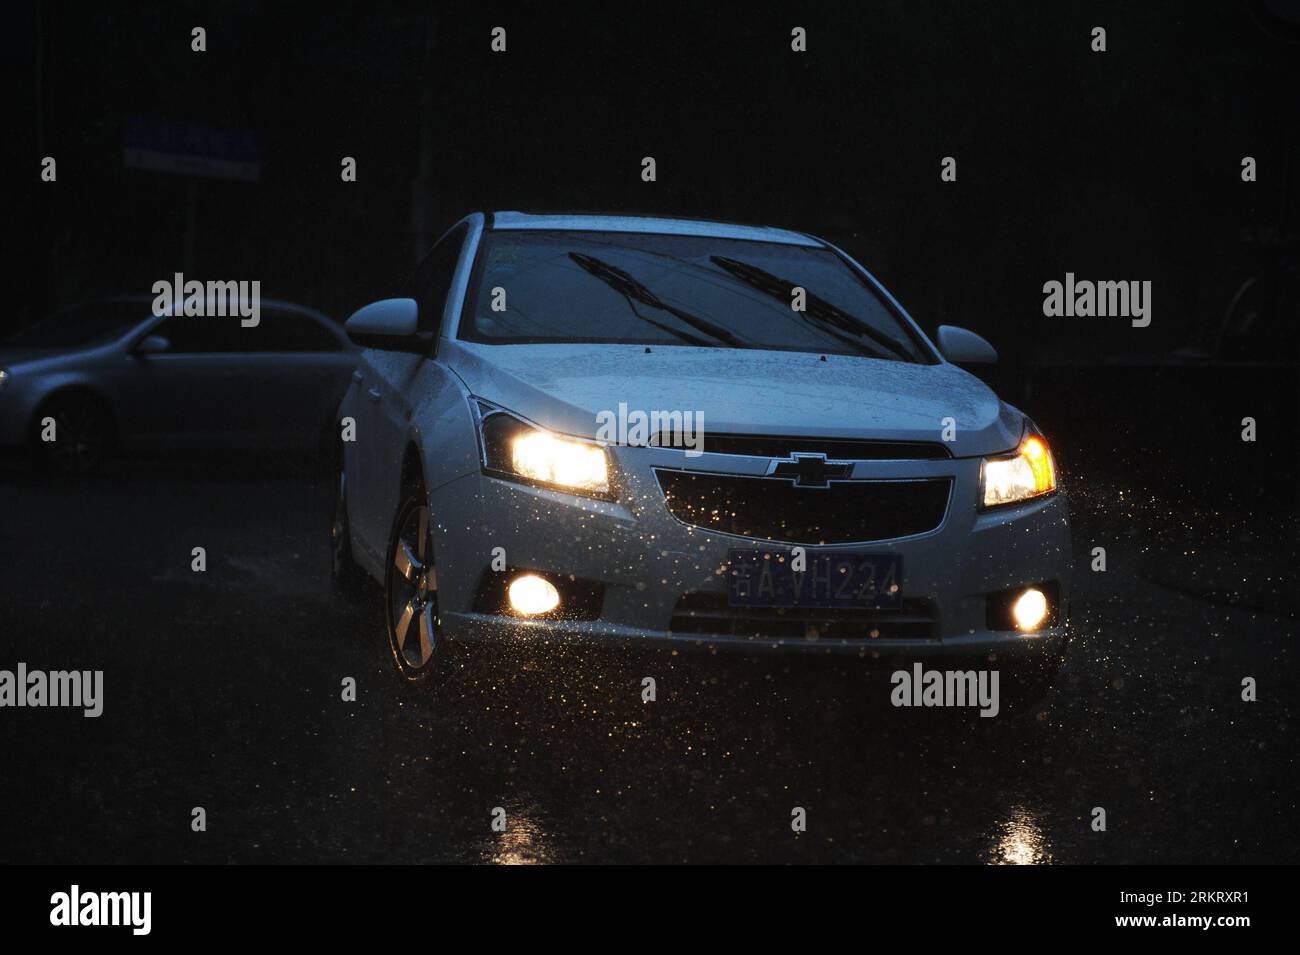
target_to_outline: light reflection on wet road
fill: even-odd
[[[509,863],[606,861],[1125,862],[1296,861],[1294,619],[1202,600],[1145,583],[1138,555],[1115,548],[1107,575],[1082,574],[1075,613],[1082,634],[1057,685],[1036,714],[985,720],[944,712],[891,709],[885,674],[781,660],[614,654],[507,646],[480,653],[443,693],[401,684],[389,670],[376,599],[342,604],[328,593],[324,530],[330,492],[322,478],[274,473],[216,480],[181,469],[162,477],[123,466],[76,486],[6,474],[2,616],[7,625],[4,666],[103,668],[106,715],[97,721],[66,712],[9,710],[2,727],[6,753],[23,771],[0,780],[3,861],[448,861]],[[1081,562],[1102,515],[1083,502],[1075,538]],[[207,546],[210,569],[202,580],[188,570],[190,548]],[[1248,674],[1261,679],[1260,703],[1241,704],[1238,684]],[[358,680],[358,702],[342,703],[338,687],[347,675]],[[655,675],[660,699],[643,705],[639,681]],[[207,809],[208,832],[189,832],[190,808]],[[1106,808],[1108,832],[1091,832],[1091,810]],[[806,808],[807,832],[790,831],[792,808]],[[505,809],[506,832],[491,830],[493,808]]]
[[[1006,821],[1000,825],[1001,835],[989,852],[988,861],[995,864],[1028,865],[1050,863],[1052,859],[1050,849],[1034,816],[1022,807],[1017,806],[1012,809]]]

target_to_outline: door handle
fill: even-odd
[[[370,388],[366,393],[369,399],[373,401],[379,401],[381,398],[381,392],[375,388]]]
[[[363,383],[364,377],[360,371],[353,370],[351,377],[353,381],[359,384]]]

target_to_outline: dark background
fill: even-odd
[[[580,11],[543,3],[516,10],[384,2],[357,4],[170,3],[25,6],[35,38],[25,80],[9,89],[27,117],[20,129],[29,165],[19,196],[37,227],[13,251],[30,256],[15,319],[94,291],[146,291],[155,279],[180,269],[185,185],[180,177],[122,167],[125,119],[142,116],[257,131],[264,171],[258,184],[201,181],[195,271],[203,276],[262,279],[263,293],[315,305],[339,317],[387,291],[431,239],[468,211],[484,209],[635,211],[730,219],[812,230],[846,246],[882,279],[927,329],[946,321],[974,325],[1010,355],[1104,359],[1156,355],[1186,343],[1196,322],[1212,320],[1260,256],[1244,235],[1288,235],[1296,229],[1297,46],[1244,3],[939,4],[897,1],[777,10],[722,4]],[[1118,320],[1043,320],[1041,284],[1069,270],[1082,278],[1151,279],[1157,319],[1139,331]],[[430,175],[420,186],[422,220],[411,215],[422,129],[430,135]],[[59,183],[40,183],[30,156],[57,158]],[[809,52],[790,52],[791,26],[808,29]],[[958,182],[939,182],[942,156],[958,159]],[[340,182],[340,158],[357,158],[358,182]],[[490,29],[508,30],[508,53],[489,51]],[[1240,159],[1257,158],[1258,182],[1240,182]],[[208,52],[190,52],[190,28],[207,29]],[[1108,29],[1108,52],[1090,51],[1093,26]],[[640,159],[658,160],[658,182],[641,182]]]
[[[6,713],[24,771],[0,781],[8,858],[25,861],[319,861],[476,858],[954,861],[1294,861],[1296,842],[1295,674],[1298,454],[1296,230],[1300,55],[1297,3],[937,3],[889,1],[760,9],[728,4],[497,8],[399,3],[28,4],[4,14],[18,48],[7,96],[19,106],[6,256],[15,273],[1,322],[12,328],[90,294],[138,292],[184,268],[189,278],[261,280],[263,295],[317,306],[336,318],[389,294],[440,231],[471,210],[655,212],[785,226],[825,236],[860,258],[930,333],[941,323],[965,324],[992,340],[1004,361],[982,375],[1045,428],[1059,460],[1074,522],[1080,638],[1038,724],[920,731],[894,714],[836,710],[846,695],[821,683],[805,691],[732,669],[682,676],[659,723],[646,719],[633,690],[642,671],[575,658],[547,671],[506,658],[449,699],[400,693],[384,659],[372,606],[340,610],[324,583],[328,482],[137,466],[104,478],[44,485],[11,475],[0,486],[0,597],[17,660],[110,668],[109,718]],[[193,268],[183,266],[185,180],[123,167],[123,128],[132,115],[256,130],[263,166],[257,184],[200,180]],[[1154,320],[1139,330],[1123,318],[1044,318],[1042,285],[1069,272],[1088,280],[1151,280]],[[1254,276],[1253,322],[1212,349],[1233,292]],[[505,853],[480,824],[501,798],[526,825]],[[789,843],[790,799],[815,800],[817,834]],[[197,534],[212,542],[213,570],[198,584],[180,559]],[[1115,811],[1116,839],[1092,839],[1085,818],[1099,801]],[[189,805],[216,805],[213,838],[195,841],[187,827]],[[352,672],[365,687],[355,710],[338,707],[337,679]],[[1237,710],[1242,675],[1264,680],[1260,706]],[[1087,571],[1095,545],[1112,555],[1108,574]],[[58,183],[38,179],[43,155],[58,159]],[[508,53],[490,52],[490,29],[507,27]],[[340,182],[341,157],[357,158],[358,182]],[[789,50],[794,25],[808,29],[808,53]],[[190,52],[191,27],[207,28],[207,53]],[[941,157],[957,157],[957,182],[940,182]],[[1258,182],[1240,181],[1242,156],[1258,160]],[[641,157],[656,157],[658,182],[641,182]],[[1090,51],[1092,27],[1107,28],[1107,53]],[[1258,441],[1241,441],[1242,417],[1258,419]]]
[[[262,281],[262,294],[316,306],[340,320],[368,301],[392,294],[417,257],[449,225],[473,209],[575,210],[665,213],[777,225],[818,233],[845,247],[881,279],[928,332],[945,322],[970,326],[992,340],[1005,362],[984,377],[1047,426],[1063,423],[1065,469],[1075,435],[1163,472],[1189,453],[1177,476],[1223,498],[1265,499],[1290,514],[1296,506],[1298,448],[1297,147],[1300,143],[1300,7],[1292,0],[1212,3],[979,4],[892,2],[784,9],[722,4],[580,11],[546,4],[488,11],[478,5],[181,3],[151,6],[29,5],[28,82],[12,88],[30,120],[19,128],[27,159],[8,253],[18,270],[4,321],[19,325],[88,294],[148,291],[154,281],[184,269],[185,179],[123,167],[123,127],[132,115],[256,131],[263,165],[259,183],[198,179],[193,277]],[[1081,279],[1151,280],[1153,323],[1140,329],[1121,318],[1044,318],[1042,285],[1070,271]],[[1255,275],[1250,329],[1213,347],[1234,292]],[[1199,450],[1209,434],[1234,453],[1211,470]],[[1264,420],[1256,446],[1241,448],[1240,419]],[[59,182],[40,183],[37,156],[57,158]],[[808,29],[808,53],[790,52],[791,26]],[[508,53],[490,51],[491,28],[507,27]],[[957,182],[940,182],[941,157],[957,158]],[[358,182],[340,181],[341,157],[356,157]],[[207,29],[207,53],[190,52],[190,29]],[[1257,159],[1258,182],[1241,182],[1241,157]],[[657,159],[658,182],[641,181],[641,157]],[[1106,27],[1107,52],[1091,52],[1092,27]]]

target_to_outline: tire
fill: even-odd
[[[97,469],[111,447],[114,431],[111,411],[103,400],[91,394],[69,394],[52,398],[36,413],[31,438],[35,462],[39,470],[66,475],[87,474]],[[43,420],[48,417],[55,421],[55,441],[42,441]]]
[[[331,555],[331,579],[334,592],[342,596],[353,597],[361,593],[365,579],[364,574],[354,561],[351,546],[350,527],[347,510],[346,475],[340,467],[335,480],[335,498],[330,531]]]
[[[405,491],[394,520],[386,553],[384,595],[387,636],[395,667],[402,678],[410,682],[432,679],[440,683],[451,671],[451,650],[443,636],[437,597],[437,578],[433,547],[433,521],[423,487],[412,487]]]

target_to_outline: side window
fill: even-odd
[[[258,351],[295,352],[314,352],[337,351],[341,349],[339,341],[318,321],[309,315],[294,311],[277,309],[263,309],[258,327],[246,330],[251,333],[252,342],[250,347]]]
[[[445,306],[467,230],[462,227],[443,237],[416,270],[411,279],[408,295],[416,300],[419,308],[419,330],[437,333],[441,326]]]
[[[251,341],[247,333],[256,329],[241,328],[238,317],[199,317],[173,316],[160,323],[152,333],[166,338],[170,344],[169,352],[173,354],[193,354],[243,352],[253,350]]]
[[[341,349],[339,341],[313,317],[298,312],[274,308],[263,308],[256,326],[244,327],[239,316],[174,316],[160,323],[153,333],[168,338],[172,354],[260,353],[275,352],[314,352],[337,351]]]

